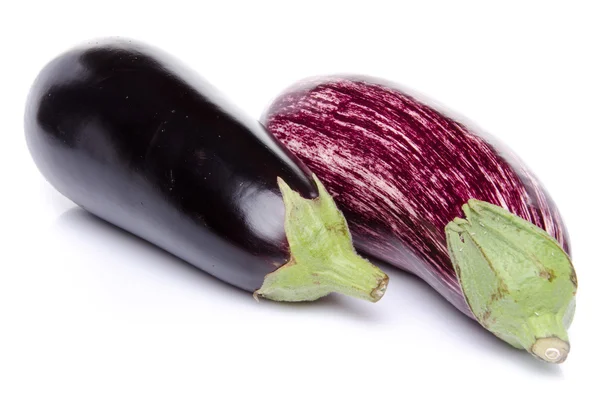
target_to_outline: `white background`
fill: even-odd
[[[2,5],[0,31],[0,113],[2,120],[0,155],[0,396],[335,396],[460,394],[465,395],[597,395],[599,273],[599,89],[600,14],[597,1],[533,1],[473,2],[425,1],[354,2],[300,1],[189,2],[55,1],[38,2],[12,1]],[[570,232],[580,285],[577,312],[570,333],[573,353],[560,367],[545,364],[499,341],[457,311],[420,280],[386,267],[392,279],[387,295],[376,305],[335,295],[314,304],[256,303],[250,295],[221,283],[141,241],[87,215],[45,183],[30,158],[23,138],[23,109],[28,88],[45,62],[80,41],[107,35],[129,36],[162,47],[196,69],[256,118],[277,93],[297,79],[316,74],[342,72],[366,73],[393,80],[426,94],[473,120],[514,148],[543,181],[563,213]]]

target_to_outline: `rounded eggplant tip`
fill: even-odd
[[[389,282],[389,278],[386,274],[385,277],[381,280],[376,288],[374,288],[370,294],[374,299],[373,303],[374,302],[376,302],[380,300],[384,295],[387,289],[387,287]]]
[[[568,342],[556,337],[538,338],[532,347],[532,353],[539,358],[546,362],[558,364],[564,362],[566,359],[570,350],[570,346]]]

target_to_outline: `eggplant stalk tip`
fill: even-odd
[[[555,337],[550,337],[548,338],[542,338],[537,340],[534,344],[531,350],[532,354],[544,361],[557,364],[565,361],[570,350],[570,346],[569,343]]]
[[[542,360],[553,363],[559,363],[565,360],[569,351],[567,329],[572,320],[575,306],[576,278],[569,257],[551,236],[533,224],[493,204],[476,200],[471,200],[463,206],[465,219],[457,218],[446,226],[447,246],[467,303],[479,323],[500,338],[518,348],[525,349]]]
[[[388,276],[375,266],[358,255],[353,246],[351,236],[345,219],[332,198],[317,178],[313,176],[320,195],[315,199],[306,199],[289,187],[281,178],[278,181],[285,205],[285,231],[290,246],[291,258],[287,263],[265,277],[263,285],[254,294],[255,298],[261,297],[278,301],[311,301],[335,292],[377,303],[384,294],[388,283]]]

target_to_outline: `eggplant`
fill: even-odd
[[[27,99],[25,118],[26,142],[39,171],[62,194],[91,213],[156,245],[223,281],[264,298],[281,301],[304,301],[317,299],[333,291],[375,302],[383,296],[388,278],[382,271],[355,253],[346,222],[331,197],[305,165],[286,149],[256,120],[250,119],[200,76],[169,55],[147,44],[116,38],[108,38],[78,46],[61,54],[44,67],[34,82]]]
[[[538,179],[511,150],[463,118],[436,105],[432,100],[387,81],[368,76],[339,76],[306,79],[289,88],[279,95],[263,114],[262,121],[270,131],[315,172],[335,199],[347,219],[358,251],[412,273],[423,279],[462,312],[511,345],[528,351],[545,361],[558,363],[565,360],[570,348],[567,331],[574,315],[577,280],[570,258],[568,235],[558,209]]]

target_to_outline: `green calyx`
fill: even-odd
[[[388,283],[388,276],[375,266],[357,254],[352,244],[352,239],[345,218],[338,209],[333,199],[317,178],[313,175],[320,195],[315,199],[306,199],[292,189],[279,177],[278,183],[283,196],[285,208],[285,230],[291,253],[291,258],[287,263],[265,277],[263,285],[254,294],[255,298],[262,297],[277,301],[312,301],[331,293],[336,292],[374,302],[378,301],[384,294]]]
[[[551,363],[559,363],[565,360],[569,351],[568,328],[574,316],[577,282],[575,273],[569,257],[548,233],[529,222],[493,204],[472,199],[462,207],[466,219],[456,218],[445,227],[449,253],[465,298],[474,315],[481,325],[503,340],[517,348],[525,349],[538,358]]]

